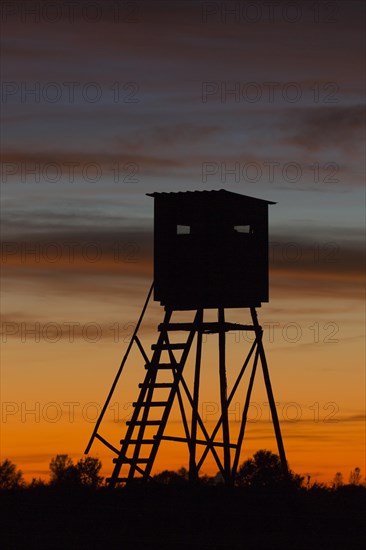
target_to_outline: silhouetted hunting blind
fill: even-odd
[[[154,257],[155,280],[150,289],[136,326],[86,449],[87,455],[95,438],[115,454],[113,473],[107,480],[110,487],[153,481],[153,468],[161,442],[168,442],[187,445],[189,458],[189,481],[196,484],[208,455],[213,459],[227,486],[235,484],[247,422],[247,418],[257,366],[261,366],[284,476],[288,476],[286,457],[263,344],[263,330],[258,321],[256,308],[268,300],[268,207],[272,202],[221,190],[168,193],[153,193],[155,214]],[[130,417],[121,428],[124,436],[116,443],[102,435],[100,427],[133,345],[138,348],[143,364],[142,377]],[[217,334],[217,400],[220,404],[219,417],[213,430],[204,421],[201,414],[200,389],[203,378],[201,370],[203,339],[206,334]],[[232,386],[228,388],[226,361],[227,333],[232,331],[252,332],[255,336],[239,370],[230,365]],[[145,349],[138,333],[154,289],[154,299],[164,305],[164,318],[157,328],[157,338],[150,351]],[[243,308],[250,312],[251,324],[227,322],[224,308]],[[230,424],[230,408],[235,400],[243,401],[241,423],[233,429]],[[174,405],[179,414],[184,435],[166,431],[177,426],[168,422]],[[205,311],[210,308],[217,308],[217,321],[208,321]],[[190,314],[182,314],[180,310],[193,310],[192,321],[180,322]],[[215,366],[211,361],[208,365],[211,380],[215,379]],[[251,369],[250,375],[244,376]]]
[[[260,306],[261,302],[268,302],[268,205],[275,203],[242,195],[224,190],[149,194],[154,200],[154,299],[165,305],[177,310],[193,310],[201,307],[206,308],[226,307],[227,308]]]

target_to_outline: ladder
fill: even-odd
[[[113,459],[115,466],[111,477],[106,480],[112,488],[120,483],[129,483],[134,479],[146,480],[150,478],[150,473],[164,433],[174,401],[177,397],[180,404],[183,402],[179,387],[182,378],[182,374],[195,334],[195,323],[192,324],[188,337],[184,342],[176,343],[170,343],[169,338],[170,320],[173,310],[167,309],[165,315],[164,321],[159,327],[160,334],[157,343],[152,345],[153,353],[152,358],[145,366],[147,372],[144,381],[139,385],[140,391],[137,401],[133,403],[134,410],[131,419],[126,423],[128,428],[124,438],[120,441],[121,445],[117,458]],[[169,353],[169,362],[163,362],[161,357],[164,349]],[[120,477],[121,469],[127,471],[126,476]],[[170,380],[166,381],[166,372],[169,372]],[[175,357],[177,352],[181,352],[180,358]]]

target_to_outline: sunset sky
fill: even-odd
[[[338,470],[347,478],[357,465],[365,476],[364,266],[362,256],[364,229],[364,107],[365,83],[364,2],[355,1],[321,2],[296,1],[210,2],[115,1],[75,2],[2,2],[1,149],[2,245],[1,459],[11,458],[27,477],[47,477],[50,458],[61,452],[80,459],[91,434],[97,413],[105,399],[149,289],[153,271],[153,200],[146,192],[223,189],[276,202],[270,209],[270,302],[258,310],[289,467],[315,481],[330,482]],[[145,371],[135,355],[105,417],[105,431],[118,440]],[[262,447],[277,452],[261,377],[257,379],[243,460]],[[164,445],[155,470],[186,466],[186,457],[180,445]],[[147,349],[157,338],[156,328],[164,312],[156,303],[150,306],[140,335]],[[208,373],[199,403],[208,427],[214,427],[216,395]],[[228,379],[251,345],[243,333],[237,341],[232,333]],[[96,442],[90,454],[102,458],[104,476],[112,472],[112,454]],[[209,336],[203,348],[213,366],[218,340]],[[232,409],[233,432],[238,429],[239,401]],[[247,311],[227,312],[237,319],[247,320]],[[169,433],[181,431],[173,413]],[[213,475],[218,470],[212,462],[204,471]]]

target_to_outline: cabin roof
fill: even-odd
[[[266,200],[228,191],[224,189],[218,190],[189,191],[167,192],[159,192],[147,193],[146,196],[177,199],[178,198],[191,199],[212,198],[216,198],[241,200],[244,202],[249,202],[261,204],[276,204],[276,202]]]

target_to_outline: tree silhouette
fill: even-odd
[[[50,485],[56,486],[77,485],[79,476],[77,469],[72,460],[67,454],[60,454],[53,458],[52,457],[49,467],[51,472]]]
[[[359,467],[357,467],[352,471],[351,471],[349,479],[349,483],[352,485],[360,485],[361,481],[361,471]]]
[[[61,454],[51,459],[50,468],[51,474],[50,485],[57,486],[86,486],[95,488],[101,485],[103,478],[99,474],[102,464],[98,458],[89,457],[81,458],[75,465],[72,459],[66,454]]]
[[[27,487],[31,489],[38,489],[42,488],[47,487],[47,485],[46,481],[40,478],[35,478],[33,477],[31,481],[28,485]]]
[[[236,478],[236,485],[241,487],[264,488],[273,488],[283,486],[286,480],[282,469],[280,457],[272,452],[265,450],[260,450],[255,453],[253,457],[245,461],[239,468]],[[292,486],[296,487],[300,487],[303,481],[303,477],[289,470],[289,481]]]
[[[25,480],[24,482],[22,471],[17,469],[16,465],[9,460],[10,459],[5,459],[0,465],[0,489],[11,489],[20,488],[25,486]]]
[[[78,472],[80,482],[82,485],[91,487],[95,488],[101,485],[103,481],[103,477],[98,475],[101,469],[102,465],[101,461],[97,458],[91,457],[88,456],[79,460],[76,465],[76,468]]]
[[[154,480],[161,484],[167,485],[176,484],[180,485],[185,484],[188,480],[188,471],[183,467],[177,471],[165,470],[153,476]]]
[[[341,472],[337,472],[334,477],[333,483],[333,487],[334,489],[338,489],[339,487],[343,486],[344,482],[343,481],[343,476]]]

